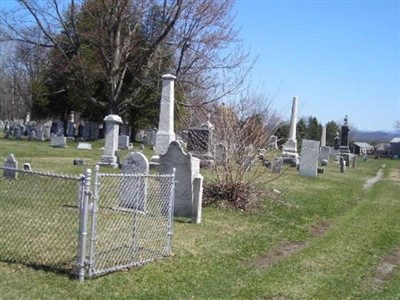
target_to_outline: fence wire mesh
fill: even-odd
[[[94,179],[94,186],[93,208],[89,264],[90,265],[89,276],[95,276],[121,269],[137,266],[170,254],[171,249],[172,229],[173,203],[174,175],[103,174],[97,173]]]
[[[79,202],[82,189],[83,179],[77,176],[70,176],[19,170],[12,171],[18,174],[17,179],[10,179],[2,176],[3,171],[10,172],[7,168],[0,167],[0,260],[4,261],[21,263],[27,265],[40,267],[58,272],[72,274],[76,272],[78,248],[79,220]]]

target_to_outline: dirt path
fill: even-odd
[[[364,190],[368,189],[373,185],[379,181],[383,179],[384,174],[383,170],[385,166],[386,165],[382,165],[382,168],[380,168],[375,176],[368,179],[364,184],[363,188]]]

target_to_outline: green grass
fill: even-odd
[[[193,225],[181,219],[174,220],[173,256],[128,271],[118,272],[80,283],[67,276],[35,269],[19,264],[0,262],[0,299],[7,299],[400,299],[400,266],[386,277],[377,290],[373,285],[377,271],[383,259],[400,249],[400,177],[393,176],[394,172],[400,172],[400,161],[382,160],[358,161],[357,169],[349,168],[342,174],[332,162],[326,169],[326,173],[314,178],[301,178],[294,169],[288,168],[283,175],[273,181],[273,174],[264,174],[259,187],[265,192],[259,208],[248,212],[210,207],[203,208],[203,222],[199,225]],[[81,174],[84,167],[71,165],[74,158],[84,158],[94,164],[101,158],[101,142],[95,142],[93,151],[76,150],[76,144],[70,143],[68,149],[53,149],[46,143],[24,141],[19,142],[0,139],[0,158],[3,159],[12,152],[20,162],[30,159],[32,168],[75,174]],[[290,255],[283,255],[272,264],[264,263],[272,256],[282,250],[282,245],[304,245]],[[375,174],[384,163],[384,179],[367,190],[362,189],[364,182]],[[273,194],[272,189],[278,190],[280,194]],[[211,176],[207,171],[206,180]]]

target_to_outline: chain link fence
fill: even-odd
[[[100,173],[97,165],[93,177],[89,169],[84,176],[74,176],[28,171],[0,167],[0,171],[17,172],[18,176],[15,180],[0,175],[0,261],[18,263],[79,277],[82,282],[86,274],[91,277],[137,266],[171,254],[173,224],[174,174],[168,175],[110,174]]]
[[[21,263],[36,267],[40,267],[57,272],[72,274],[76,272],[78,249],[79,215],[78,202],[81,198],[82,185],[85,178],[76,176],[70,176],[19,170],[12,170],[17,173],[17,179],[10,179],[0,175],[0,260],[4,261]],[[0,167],[0,172],[6,171],[10,172],[10,169]]]

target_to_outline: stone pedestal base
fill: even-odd
[[[104,166],[108,166],[114,168],[118,168],[118,161],[116,156],[112,156],[102,155],[101,161],[97,163],[99,164],[98,165]]]

